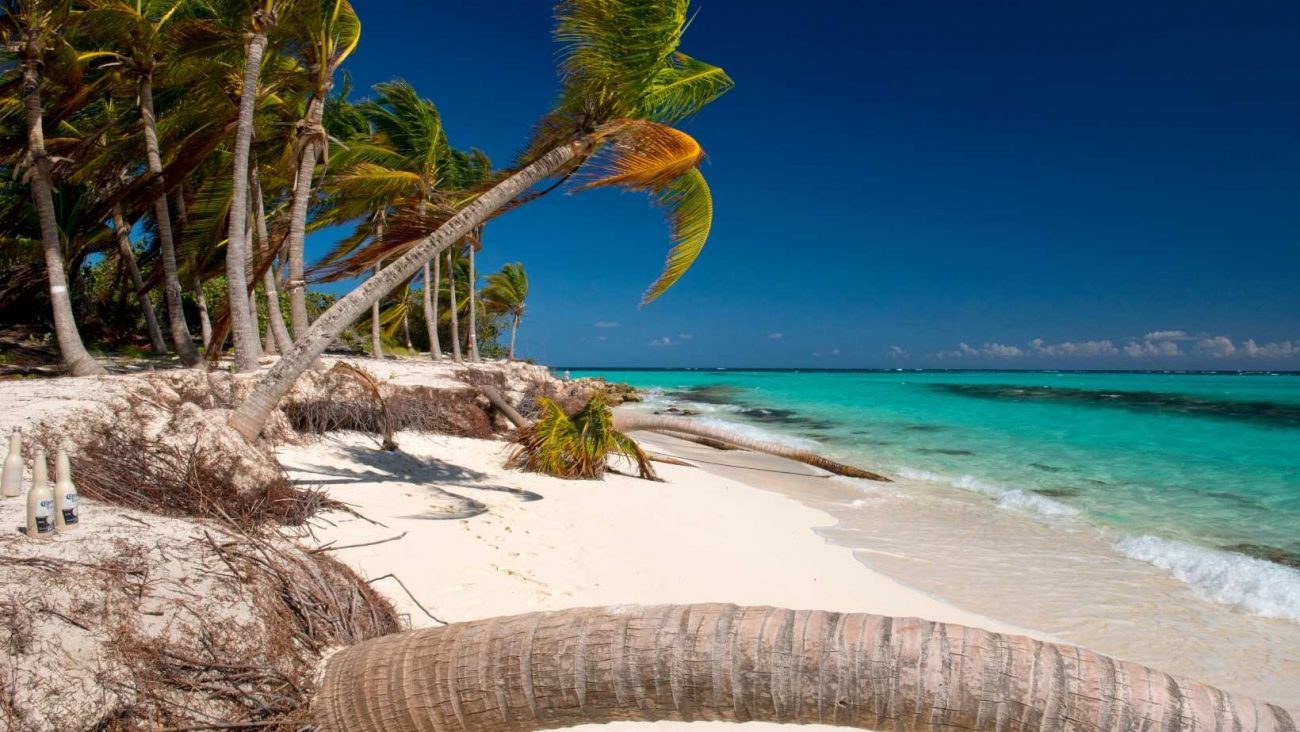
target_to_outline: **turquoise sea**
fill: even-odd
[[[1192,588],[1200,598],[1252,615],[1300,624],[1300,374],[890,371],[573,370],[573,376],[597,376],[633,384],[648,394],[646,409],[679,410],[749,430],[761,430],[897,478],[902,490],[916,485],[916,496],[959,491],[990,509],[1010,512],[1059,533],[1064,547],[1085,528],[1122,558],[1151,565]]]

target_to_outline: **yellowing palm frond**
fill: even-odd
[[[697,141],[685,133],[667,126],[643,121],[629,121],[615,125],[609,135],[611,139],[587,166],[592,172],[592,177],[580,190],[597,187],[618,186],[636,190],[658,191],[666,187],[686,172],[696,167],[705,154]]]
[[[625,121],[611,125],[610,142],[585,166],[595,171],[582,189],[607,186],[615,186],[654,193],[654,203],[666,211],[673,245],[662,273],[647,290],[641,301],[642,307],[659,297],[681,278],[701,253],[711,231],[713,208],[710,189],[697,167],[704,154],[698,143],[685,133],[667,126],[643,121]]]

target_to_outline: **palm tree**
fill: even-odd
[[[152,347],[157,355],[167,354],[167,348],[158,323],[148,291],[136,261],[134,249],[131,241],[130,228],[120,203],[112,208],[112,221],[114,233],[122,263],[126,267],[142,311]]]
[[[511,319],[511,330],[508,354],[510,361],[516,358],[516,337],[518,328],[525,311],[525,301],[528,295],[528,276],[521,262],[504,265],[500,271],[487,276],[487,285],[482,292],[483,299],[488,306],[509,315]]]
[[[450,248],[447,252],[447,275],[449,306],[448,310],[450,325],[450,338],[452,346],[452,358],[455,363],[462,363],[462,357],[459,333],[459,305],[456,294],[456,280],[457,276],[453,251]]]
[[[269,42],[268,34],[275,25],[279,9],[277,0],[256,0],[247,14],[239,14],[247,22],[251,32],[246,46],[238,116],[232,152],[231,196],[233,203],[228,214],[226,265],[229,314],[235,346],[235,369],[240,372],[257,370],[260,353],[256,324],[250,316],[251,303],[248,289],[247,262],[250,256],[248,236],[249,165],[259,91],[259,81],[264,56]]]
[[[309,82],[306,110],[296,130],[297,171],[289,215],[289,232],[285,245],[288,255],[288,285],[292,326],[295,337],[301,338],[311,326],[306,303],[306,280],[303,248],[315,166],[327,156],[329,144],[323,121],[326,104],[334,84],[334,74],[359,43],[361,25],[355,11],[346,0],[326,0],[326,2],[308,3],[292,15],[293,35],[301,39],[299,43],[302,73]]]
[[[376,209],[396,210],[404,205],[418,212],[444,207],[445,189],[458,189],[483,181],[490,170],[490,163],[480,152],[462,152],[451,147],[435,104],[421,97],[408,82],[397,80],[375,85],[376,96],[353,106],[342,99],[333,104],[332,131],[345,140],[346,148],[337,153],[336,172],[326,181],[330,204],[314,224],[337,223],[372,215]],[[351,278],[375,267],[376,261],[359,268],[349,267],[350,257],[378,242],[373,230],[363,223],[352,236],[343,240],[325,258],[325,279]],[[426,327],[436,338],[437,311],[435,290],[425,311]],[[459,345],[453,336],[453,352],[459,362]],[[440,347],[430,346],[434,359],[440,358]],[[425,279],[439,280],[435,273]]]
[[[90,356],[83,343],[72,308],[61,241],[57,225],[53,194],[54,186],[51,159],[45,147],[43,109],[41,93],[45,75],[53,70],[78,75],[76,52],[68,46],[63,33],[68,21],[69,3],[61,0],[3,0],[0,4],[0,37],[6,53],[16,59],[20,75],[22,107],[25,113],[27,147],[25,161],[32,194],[38,214],[56,337],[63,361],[73,376],[105,374],[103,367]]]
[[[761,721],[923,732],[1034,730],[1038,732],[1168,730],[1287,732],[1295,729],[1294,712],[1077,647],[914,618],[717,604],[572,609],[495,618],[388,635],[351,646],[329,657],[312,708],[314,727],[322,732],[406,731],[457,728],[473,732],[552,729],[584,724],[637,721]]]
[[[435,257],[432,262],[432,273],[429,262],[425,262],[423,266],[423,277],[422,300],[423,312],[428,333],[430,353],[432,360],[440,361],[442,357],[437,326],[437,295],[440,271],[439,267],[440,257]]]
[[[384,270],[336,302],[288,354],[265,375],[232,414],[231,424],[248,439],[256,439],[283,395],[331,342],[372,304],[420,269],[423,264],[458,242],[502,208],[528,200],[519,198],[545,179],[575,174],[581,167],[591,172],[583,188],[614,186],[650,192],[667,210],[674,245],[664,271],[643,296],[643,304],[652,301],[678,280],[695,260],[707,239],[712,217],[712,198],[698,167],[704,152],[691,137],[667,125],[694,114],[732,87],[732,82],[721,69],[690,58],[677,50],[689,17],[689,0],[567,0],[558,7],[557,37],[568,47],[563,64],[564,88],[556,108],[542,120],[535,140],[518,168],[489,187],[474,191],[420,238],[394,237],[388,250],[367,252],[371,260],[396,256]]]
[[[79,24],[91,37],[111,47],[85,54],[83,58],[109,58],[117,72],[134,83],[139,114],[142,119],[146,166],[156,192],[153,201],[153,210],[163,268],[164,294],[167,306],[169,328],[179,356],[184,365],[192,367],[201,363],[184,315],[174,235],[168,203],[154,98],[154,78],[178,41],[170,33],[178,11],[183,4],[174,0],[141,0],[131,3],[120,0],[90,0],[89,7],[79,19]]]
[[[605,475],[610,454],[625,457],[635,465],[641,478],[657,480],[649,458],[637,443],[616,428],[611,412],[598,394],[570,418],[553,400],[538,398],[540,416],[534,424],[516,430],[511,440],[517,445],[506,466],[568,479],[598,479]]]

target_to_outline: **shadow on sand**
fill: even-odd
[[[429,492],[431,497],[448,503],[447,509],[432,508],[422,513],[401,517],[431,520],[455,520],[473,517],[488,512],[488,507],[484,503],[448,489],[497,492],[511,494],[523,502],[542,500],[542,495],[518,488],[482,482],[490,478],[488,474],[441,460],[418,458],[400,450],[389,452],[366,445],[336,444],[332,447],[350,461],[366,467],[362,469],[323,464],[295,465],[289,468],[295,483],[326,486],[368,483],[391,483],[417,486]]]

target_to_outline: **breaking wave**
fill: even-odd
[[[1300,623],[1300,571],[1264,560],[1191,545],[1148,535],[1122,538],[1115,546],[1126,556],[1169,571],[1175,578],[1189,585],[1203,599],[1234,607],[1260,616],[1284,619]]]

